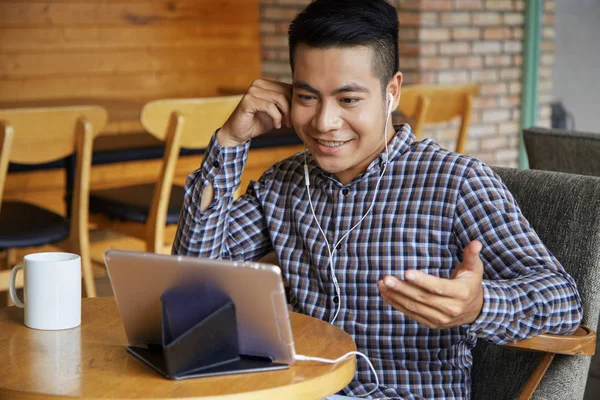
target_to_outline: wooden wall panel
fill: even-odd
[[[89,98],[150,100],[163,97],[201,97],[218,95],[220,87],[245,87],[260,74],[260,57],[258,0],[32,0],[0,0],[0,102],[88,97]]]

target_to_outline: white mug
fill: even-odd
[[[81,324],[81,259],[79,255],[59,252],[48,252],[25,255],[24,263],[16,265],[11,272],[9,289],[11,299],[16,306],[24,309],[24,319],[25,325],[33,329],[48,330],[58,330],[74,328]],[[18,298],[15,286],[16,275],[20,269],[24,269],[24,303]]]

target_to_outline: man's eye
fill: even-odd
[[[300,100],[305,101],[310,101],[314,99],[314,96],[306,95],[299,94],[298,97]]]
[[[339,101],[341,102],[348,105],[354,104],[360,101],[360,99],[356,98],[344,98]]]

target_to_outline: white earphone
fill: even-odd
[[[337,309],[330,323],[334,323],[341,309],[342,299],[340,288],[335,274],[334,265],[334,256],[340,243],[356,228],[360,225],[370,212],[374,205],[379,187],[381,181],[387,168],[389,154],[388,149],[387,130],[389,122],[390,116],[393,110],[394,98],[392,93],[388,91],[388,108],[384,131],[384,140],[386,153],[381,174],[378,179],[372,201],[368,209],[361,219],[338,240],[332,248],[316,216],[312,202],[310,191],[310,181],[307,162],[305,153],[304,167],[305,185],[307,189],[309,204],[313,217],[326,244],[329,256],[328,265],[329,265],[336,296],[338,300],[337,305]],[[376,378],[376,387],[370,392],[359,397],[367,396],[373,393],[379,385],[379,380],[375,369],[367,356],[359,352],[353,352],[346,354],[335,360],[331,360],[301,355],[296,355],[296,359],[301,360],[309,360],[330,363],[336,363],[344,359],[353,354],[359,355],[365,358]]]

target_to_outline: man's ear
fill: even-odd
[[[392,107],[393,111],[397,109],[400,101],[401,93],[401,88],[403,81],[403,76],[401,72],[397,72],[392,78],[388,84],[386,92],[391,94],[393,97],[393,101],[394,103]]]

